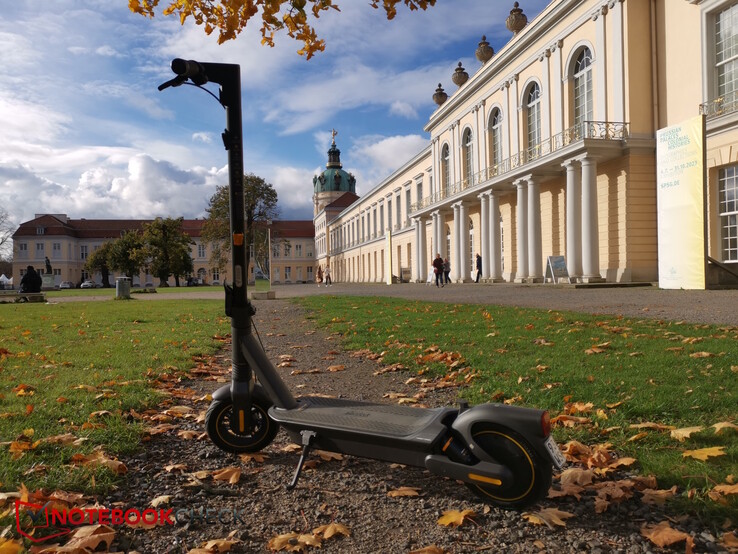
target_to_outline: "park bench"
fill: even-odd
[[[45,294],[41,292],[35,293],[22,292],[11,290],[0,290],[0,303],[7,303],[11,302],[15,303],[24,302],[45,302],[46,298]]]

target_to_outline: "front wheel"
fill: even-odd
[[[507,467],[513,474],[512,482],[496,486],[466,484],[474,493],[484,500],[500,507],[518,509],[537,502],[548,493],[552,480],[552,464],[548,461],[544,461],[533,449],[527,441],[518,434],[505,427],[493,425],[484,425],[474,429],[472,436],[473,440],[484,452],[498,463]]]
[[[225,451],[233,453],[243,453],[258,452],[271,443],[278,431],[279,427],[268,415],[268,410],[271,405],[270,401],[259,394],[253,394],[251,416],[252,426],[248,434],[237,434],[231,427],[231,421],[233,417],[232,402],[230,398],[222,400],[213,400],[206,414],[205,421],[207,434],[216,446]]]

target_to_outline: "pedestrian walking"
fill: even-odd
[[[331,272],[330,268],[327,264],[324,273],[325,283],[325,287],[332,286]]]
[[[479,283],[482,271],[482,258],[477,252],[476,257],[476,268],[477,272],[476,277],[476,283]]]
[[[447,257],[446,259],[445,257],[443,267],[444,278],[445,284],[450,284],[450,274],[451,266],[449,261]]]
[[[435,275],[436,286],[439,287],[439,282],[441,287],[445,286],[444,285],[444,272],[443,274],[444,266],[444,262],[439,252],[433,262],[433,266]]]
[[[316,276],[316,280],[319,288],[323,280],[323,273],[322,269],[319,265],[317,271]]]

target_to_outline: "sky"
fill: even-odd
[[[276,34],[276,47],[261,46],[260,17],[251,20],[239,38],[220,45],[190,20],[182,27],[177,17],[158,15],[151,19],[129,12],[127,0],[16,0],[4,3],[0,19],[0,49],[3,53],[3,75],[0,79],[0,203],[16,226],[40,213],[63,213],[72,218],[108,218],[203,217],[216,186],[227,184],[227,157],[220,136],[225,126],[225,112],[215,99],[194,87],[184,86],[159,92],[156,86],[174,76],[169,68],[172,58],[241,64],[245,171],[263,177],[277,189],[281,219],[312,219],[312,178],[325,168],[333,128],[344,169],[356,175],[358,195],[369,191],[427,145],[429,138],[423,127],[436,107],[431,98],[439,82],[450,95],[456,88],[450,78],[460,60],[470,76],[482,67],[473,54],[483,34],[497,52],[512,36],[503,23],[514,3],[501,0],[441,0],[426,12],[412,12],[400,6],[395,20],[387,21],[383,11],[371,8],[367,0],[337,0],[342,12],[328,12],[315,22],[318,35],[326,40],[326,50],[309,60],[295,53],[302,45],[283,33]],[[531,21],[550,0],[522,0],[521,6]],[[209,84],[208,89],[217,95],[217,85]]]

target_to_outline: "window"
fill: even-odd
[[[406,200],[405,198],[406,210],[406,218],[405,225],[408,226],[410,225],[410,219],[409,215],[411,210],[411,191],[409,187],[408,187],[405,192]],[[398,214],[398,221],[399,219],[399,212]]]
[[[395,205],[396,207],[396,216],[395,221],[396,229],[399,229],[401,225],[402,220],[401,215],[401,196],[398,194],[396,197]]]
[[[205,258],[206,256],[206,248],[204,244],[198,244],[197,247],[197,257],[200,258]]]
[[[467,185],[471,184],[473,175],[473,142],[471,129],[465,129],[462,142],[463,146],[463,158],[464,162],[463,169],[463,178]]]
[[[574,69],[573,91],[574,111],[574,124],[578,129],[586,121],[593,121],[593,115],[592,69],[591,67],[592,61],[591,51],[585,47],[580,53],[575,62]]]
[[[490,117],[489,132],[490,164],[494,169],[493,176],[498,173],[496,166],[502,161],[502,115],[500,109],[494,109]]]
[[[43,227],[37,227],[36,230],[36,234],[39,235],[44,235],[45,233],[45,228]]]
[[[60,259],[61,257],[61,243],[53,243],[52,246],[52,258],[56,259]]]
[[[540,101],[540,89],[537,83],[533,83],[528,90],[526,105],[527,139],[527,146],[529,150],[539,145],[541,138],[541,124]]]
[[[80,245],[80,259],[82,260],[86,260],[88,256],[88,246],[84,245]]]
[[[284,256],[286,257],[290,257],[291,255],[291,244],[289,243],[285,243],[284,248]]]
[[[447,189],[450,185],[450,162],[449,149],[448,145],[444,145],[442,149],[441,160],[441,175],[442,181],[441,185],[442,189]]]
[[[272,245],[272,257],[277,258],[281,257],[280,256],[280,247],[279,243],[276,243]]]
[[[718,186],[719,190],[718,197],[722,236],[721,236],[723,259],[724,262],[738,262],[738,165],[720,169]]]
[[[19,259],[27,259],[28,257],[28,244],[26,243],[19,243],[18,246],[18,253]]]
[[[416,201],[420,206],[420,203],[423,199],[423,188],[422,181],[420,181],[416,183]]]
[[[313,248],[312,246],[308,244],[306,248],[306,256],[310,258],[311,257],[313,257]]]
[[[735,102],[738,88],[738,4],[737,3],[717,14],[715,21],[715,53],[717,88],[717,96],[723,98],[723,103],[726,104]]]
[[[379,224],[380,231],[379,231],[383,236],[385,227],[384,226],[384,206],[380,206],[379,214],[380,218],[380,226]]]
[[[302,245],[300,244],[296,244],[295,247],[295,256],[298,257],[302,257]]]
[[[45,250],[44,243],[36,243],[36,253],[35,255],[36,259],[43,259],[45,256],[44,251],[45,253]]]
[[[393,220],[392,213],[392,201],[391,199],[387,201],[387,221],[388,227],[391,231],[392,227],[392,218]]]
[[[212,280],[215,281],[220,281],[220,277],[219,270],[217,269],[213,269],[212,274]]]

